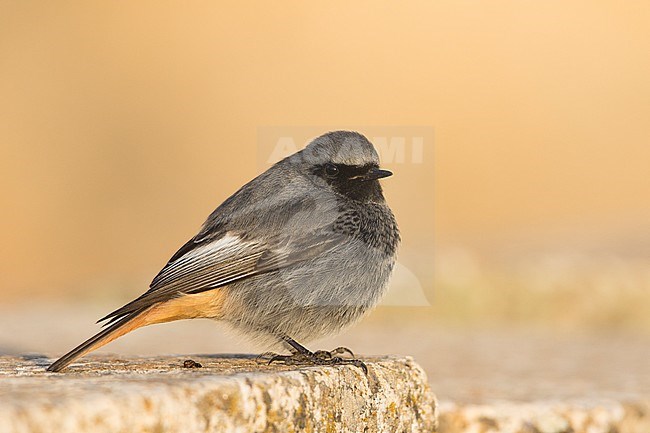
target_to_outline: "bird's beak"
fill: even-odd
[[[383,178],[391,176],[393,174],[391,171],[385,170],[378,168],[373,168],[368,171],[366,175],[363,176],[363,180],[374,180]]]

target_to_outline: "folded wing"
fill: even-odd
[[[157,276],[153,280],[149,290],[141,296],[99,320],[106,321],[105,326],[118,320],[123,317],[159,302],[166,301],[182,295],[198,293],[219,288],[233,282],[257,275],[278,270],[318,256],[327,252],[345,240],[334,233],[319,232],[299,239],[277,240],[273,242],[262,243],[246,240],[235,234],[226,233],[219,238],[200,241],[192,248],[185,246],[178,252],[186,250],[185,254],[176,254]]]

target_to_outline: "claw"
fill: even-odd
[[[359,368],[363,371],[365,375],[368,375],[368,369],[366,365],[363,361],[356,359],[351,359],[353,360],[348,360],[351,365],[354,365]]]
[[[329,352],[333,355],[340,354],[348,354],[353,358],[355,357],[354,353],[348,348],[344,347],[340,347],[336,348]]]
[[[327,351],[321,350],[313,352],[303,353],[294,353],[290,355],[279,355],[274,353],[268,352],[261,354],[258,359],[267,356],[271,356],[267,364],[269,365],[275,362],[281,362],[287,365],[328,365],[332,366],[337,365],[352,365],[359,368],[367,375],[368,369],[365,363],[357,359],[344,358],[334,355],[343,354],[349,354],[354,357],[353,352],[349,349],[343,347],[339,347],[331,351]]]
[[[289,357],[291,356],[278,355],[274,355],[274,356],[270,358],[267,364],[267,365],[271,365],[274,362],[278,361],[282,361],[286,363]]]
[[[274,358],[272,357],[279,355],[273,352],[263,352],[254,359],[258,362],[259,362],[263,360],[266,360],[266,358]]]

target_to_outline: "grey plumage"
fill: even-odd
[[[303,150],[284,159],[245,185],[211,213],[198,234],[179,249],[153,280],[148,291],[133,301],[102,318],[108,328],[70,352],[49,368],[58,372],[76,358],[120,335],[120,329],[138,317],[138,326],[189,317],[210,317],[221,321],[270,348],[287,342],[284,338],[307,341],[334,333],[353,323],[377,303],[385,291],[394,263],[399,240],[399,232],[393,214],[385,202],[378,179],[391,174],[378,168],[379,160],[374,147],[363,135],[354,132],[338,131],[319,136]],[[213,306],[202,308],[200,312],[178,311],[176,300],[193,299],[201,293],[212,296]],[[166,305],[174,305],[174,313],[163,313]],[[154,311],[155,318],[143,320]]]

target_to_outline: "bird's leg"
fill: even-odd
[[[325,351],[321,350],[312,352],[288,336],[284,335],[280,337],[289,347],[292,355],[281,355],[273,354],[267,364],[275,362],[281,362],[288,365],[354,365],[363,370],[366,375],[368,372],[367,366],[361,361],[357,359],[341,358],[339,355],[347,353],[354,357],[353,352],[349,349],[342,347],[337,348],[331,351]],[[268,356],[272,354],[264,354]]]
[[[299,343],[291,338],[287,336],[281,336],[282,340],[289,345],[290,349],[293,354],[298,354],[312,356],[312,355],[322,359],[332,359],[338,356],[336,355],[349,354],[353,359],[355,355],[349,348],[343,347],[339,347],[329,351],[320,350],[313,352],[310,351]]]
[[[285,358],[294,358],[303,357],[307,358],[313,355],[313,353],[296,341],[286,336],[280,336],[279,338],[285,343],[287,344],[288,348],[292,355],[280,355],[276,353],[272,352],[265,352],[259,355],[257,359],[269,359],[269,363],[276,361],[285,361]]]
[[[289,345],[290,350],[294,355],[297,354],[309,356],[314,354],[308,349],[293,339],[285,335],[280,337],[285,343]]]

